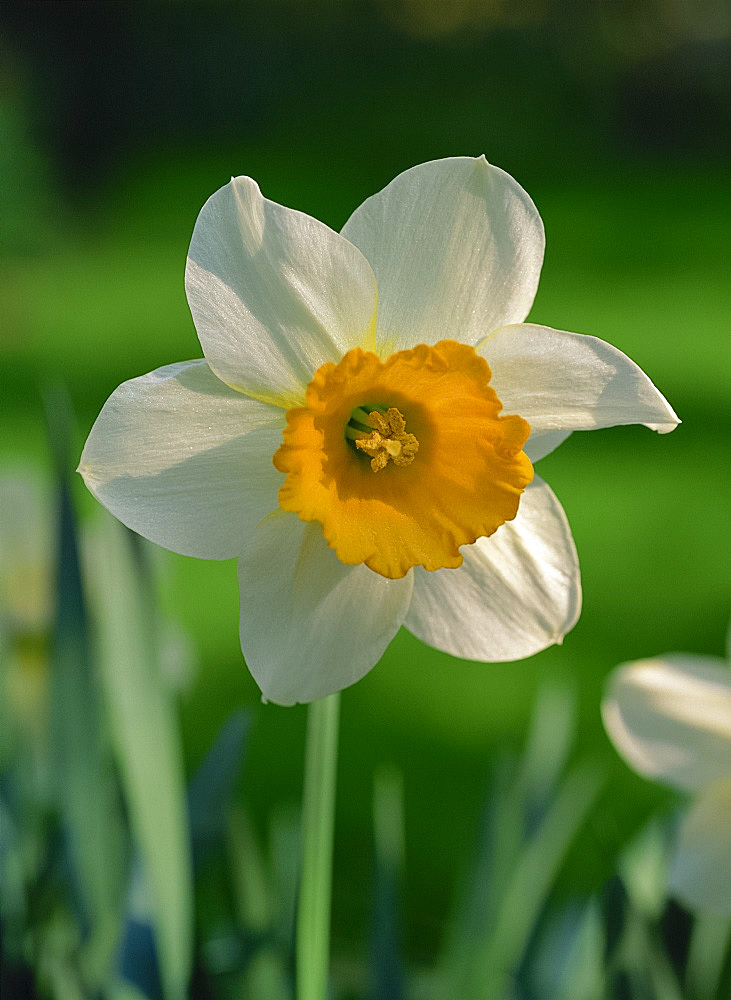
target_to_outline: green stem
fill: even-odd
[[[339,709],[339,693],[309,704],[308,713],[302,819],[302,863],[297,924],[297,1000],[325,1000],[328,983],[332,860]]]

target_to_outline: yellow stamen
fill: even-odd
[[[373,472],[382,471],[391,459],[396,466],[407,466],[412,463],[419,448],[419,443],[415,435],[405,432],[406,420],[402,413],[395,407],[390,407],[385,415],[375,410],[369,414],[369,423],[374,429],[370,435],[355,440],[356,448],[365,452],[372,458],[370,464]]]

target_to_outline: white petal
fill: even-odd
[[[511,177],[482,158],[458,157],[429,162],[409,169],[394,179],[384,190],[363,202],[348,221],[341,232],[361,249],[376,273],[379,290],[378,345],[381,356],[422,343],[431,344],[446,338],[473,345],[498,326],[523,320],[531,307],[538,284],[545,242],[542,221],[531,199]]]
[[[240,176],[212,195],[201,210],[193,233],[186,270],[188,300],[201,344],[210,366],[224,382],[252,396],[287,408],[300,402],[315,370],[326,361],[337,362],[345,352],[356,345],[373,348],[377,291],[374,275],[360,251],[321,222],[263,198],[254,180]]]
[[[465,563],[458,569],[445,569],[430,573],[418,567],[415,571],[414,596],[404,625],[429,645],[463,658],[492,662],[524,658],[560,641],[578,619],[581,601],[580,578],[576,552],[570,530],[561,506],[547,484],[536,478],[523,494],[516,519],[503,524],[494,535],[462,548]]]
[[[319,524],[304,524],[295,515],[279,511],[263,521],[254,534],[251,544],[239,561],[239,580],[241,595],[241,646],[248,665],[266,700],[285,705],[316,700],[355,683],[377,663],[402,623],[409,603],[413,584],[411,574],[400,580],[388,580],[362,565],[346,567],[324,541]]]
[[[517,324],[494,331],[477,350],[487,361],[492,373],[491,384],[502,402],[505,413],[518,413],[530,423],[532,436],[547,432],[585,430],[638,422],[662,433],[672,431],[680,422],[669,404],[639,367],[620,351],[598,338],[553,329],[533,324]]]
[[[678,841],[669,874],[669,890],[692,909],[731,917],[731,777],[716,782],[703,791],[686,816],[680,828]]]
[[[572,432],[570,431],[557,431],[535,432],[531,429],[531,433],[523,449],[532,462],[536,462],[554,450],[568,438]]]
[[[627,663],[612,673],[602,708],[605,727],[616,748],[630,765],[645,776],[663,781],[685,790],[697,790],[720,778],[731,776],[731,674],[723,661],[702,657],[682,657],[675,656]]]
[[[91,492],[124,524],[160,545],[185,555],[221,559],[240,555],[253,528],[262,517],[278,507],[277,491],[284,477],[272,466],[272,455],[280,443],[285,419],[283,411],[230,389],[213,374],[204,359],[170,365],[122,384],[107,401],[91,430],[78,468]]]

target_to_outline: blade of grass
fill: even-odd
[[[548,806],[566,764],[574,738],[576,725],[576,693],[566,684],[552,682],[542,685],[536,699],[526,746],[522,756],[516,783],[516,793],[524,803],[526,835],[530,834],[539,822]]]
[[[601,901],[604,942],[603,963],[610,997],[625,996],[630,1000],[653,1000],[657,997],[667,1000],[683,1000],[682,992],[668,954],[656,920],[643,911],[645,900],[639,895],[639,907],[619,876],[615,874],[606,885]],[[632,851],[638,850],[633,844]]]
[[[274,809],[271,820],[269,834],[270,850],[270,866],[274,891],[274,932],[289,958],[288,970],[294,973],[297,892],[299,876],[299,861],[301,854],[301,816],[298,808],[289,806],[281,806]]]
[[[253,953],[240,979],[240,995],[261,998],[265,1000],[289,1000],[292,994],[291,983],[288,976],[289,957],[287,947],[277,940],[273,931],[274,925],[275,902],[271,874],[268,870],[246,812],[239,808],[231,811],[229,818],[229,853],[233,876],[233,886],[237,907],[237,914],[246,943],[253,947]]]
[[[403,785],[401,773],[391,767],[382,767],[375,774],[373,799],[375,854],[374,918],[372,937],[370,970],[371,976],[369,996],[372,1000],[400,1000],[404,995],[404,975],[400,941],[400,898],[404,852]]]
[[[249,726],[249,716],[235,711],[220,729],[212,746],[189,785],[187,797],[193,864],[197,870],[212,851],[225,845],[227,819],[234,783],[242,765],[242,753]]]
[[[188,787],[188,812],[193,868],[197,872],[216,848],[223,845],[229,801],[234,781],[241,765],[242,748],[249,720],[243,713],[234,712],[219,732],[212,746]],[[132,863],[127,896],[127,908],[124,931],[119,950],[118,972],[125,983],[137,989],[149,1000],[158,1000],[163,994],[153,924],[154,916],[151,910],[149,887],[138,853]]]
[[[666,893],[668,870],[668,826],[657,817],[650,820],[622,851],[617,863],[617,870],[635,909],[649,920],[655,921],[659,920],[666,904]]]
[[[583,823],[596,799],[604,779],[596,767],[581,762],[571,770],[561,784],[553,801],[530,841],[526,845],[509,877],[493,929],[477,949],[472,962],[465,998],[480,997],[484,1000],[503,996],[508,978],[516,968],[550,889],[554,882],[571,842]]]
[[[705,914],[698,916],[692,931],[686,973],[686,991],[690,1000],[713,1000],[720,995],[720,985],[726,958],[731,946],[731,922],[728,917]]]
[[[186,994],[191,965],[192,935],[192,871],[179,728],[169,691],[160,672],[147,589],[141,583],[139,567],[134,558],[130,534],[112,518],[103,516],[100,555],[104,561],[97,569],[101,660],[107,707],[132,827],[149,889],[163,989],[167,1000],[182,1000]]]
[[[92,981],[99,981],[111,956],[117,929],[118,911],[123,889],[126,857],[122,823],[101,712],[98,667],[92,658],[86,602],[81,572],[76,520],[71,497],[68,456],[72,419],[68,397],[60,389],[47,395],[46,403],[49,437],[56,471],[58,498],[57,605],[51,668],[51,718],[53,778],[70,861],[73,883],[72,902],[77,906],[76,916],[87,942],[86,971]]]
[[[229,815],[228,832],[229,861],[238,921],[245,930],[260,933],[266,930],[272,922],[274,909],[273,891],[270,878],[248,816],[242,808],[234,808]]]
[[[645,952],[647,956],[650,977],[654,990],[654,995],[665,1000],[684,1000],[683,992],[670,962],[667,954],[658,935],[647,930]]]
[[[515,794],[515,765],[512,761],[503,760],[497,762],[490,785],[490,791],[482,817],[475,859],[465,877],[436,974],[439,995],[450,999],[466,995],[475,951],[491,932],[507,881],[520,853],[523,828],[523,804],[520,796]]]
[[[583,918],[572,953],[565,965],[562,983],[556,996],[563,1000],[601,1000],[604,996],[604,971],[602,962],[603,936],[599,912],[595,900],[591,900],[585,908]]]
[[[22,954],[23,933],[27,917],[27,907],[20,847],[12,815],[1,795],[0,797],[0,922],[2,926],[2,959],[19,959]]]
[[[125,923],[118,951],[117,972],[122,983],[138,990],[146,1000],[163,1000],[163,990],[154,932],[154,915],[151,909],[148,886],[138,851],[131,863],[127,894]]]

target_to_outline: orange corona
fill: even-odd
[[[458,548],[490,534],[517,514],[521,494],[533,477],[532,465],[522,449],[531,429],[519,415],[500,415],[502,405],[491,385],[489,366],[471,347],[449,340],[393,354],[384,361],[356,347],[337,363],[320,366],[307,388],[305,406],[289,410],[283,443],[272,460],[287,477],[279,492],[280,506],[307,521],[319,521],[325,538],[343,564],[364,564],[384,577],[397,579],[419,564],[428,570],[459,567],[463,560]]]

